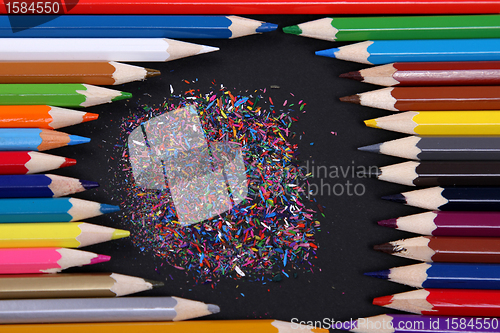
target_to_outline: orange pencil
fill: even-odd
[[[97,119],[99,114],[78,111],[45,105],[4,105],[0,107],[0,128],[32,128],[57,129],[62,127],[69,126]]]

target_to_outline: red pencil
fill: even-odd
[[[70,166],[76,164],[76,160],[68,158],[32,151],[0,151],[0,175],[29,174],[42,172],[59,168]]]
[[[453,289],[421,289],[413,291],[375,298],[373,304],[393,309],[425,315],[473,316],[486,317],[500,317],[500,290],[485,290]]]
[[[323,14],[433,14],[495,14],[500,13],[500,0],[455,0],[451,2],[447,0],[427,0],[423,1],[395,0],[318,0],[314,1],[304,0],[160,0],[153,1],[145,0],[63,0],[56,5],[52,5],[49,11],[45,9],[44,14],[183,14],[191,15],[200,14]],[[15,2],[9,1],[3,1],[0,5],[0,14],[13,14],[17,13],[34,14],[28,9],[23,11],[19,8],[14,7]]]

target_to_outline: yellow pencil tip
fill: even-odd
[[[378,128],[376,119],[369,119],[364,121],[365,125],[369,127]]]
[[[130,236],[130,232],[126,230],[124,230],[116,229],[113,233],[112,238],[110,239],[114,240],[128,237]]]

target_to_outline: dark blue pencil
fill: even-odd
[[[236,16],[179,16],[157,15],[69,15],[53,16],[31,15],[18,15],[16,16],[0,16],[0,38],[7,38],[11,37],[20,38],[119,38],[173,38],[177,39],[190,38],[214,38],[225,39],[266,32],[275,30],[278,25]],[[44,22],[37,26],[35,22]]]
[[[99,186],[99,184],[95,182],[60,176],[56,175],[47,174],[45,175],[4,175],[0,176],[0,198],[18,198],[59,197],[88,190]]]
[[[452,263],[422,263],[408,266],[397,267],[382,271],[365,273],[366,275],[383,279],[419,288],[473,289],[500,289],[500,264]]]

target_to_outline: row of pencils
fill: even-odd
[[[323,19],[288,28],[290,33],[334,41],[362,41],[358,43],[317,52],[318,55],[379,66],[343,74],[341,77],[387,87],[381,89],[344,97],[340,101],[393,111],[397,114],[365,121],[367,126],[406,133],[412,136],[359,148],[360,150],[405,158],[411,161],[383,167],[369,174],[381,180],[416,187],[426,188],[384,197],[384,199],[430,210],[419,214],[380,221],[378,225],[423,235],[374,246],[375,250],[424,262],[365,274],[419,289],[412,291],[375,298],[373,304],[419,315],[386,314],[345,323],[342,328],[356,332],[459,332],[498,332],[500,312],[500,209],[500,75],[500,41],[497,37],[500,17],[496,15],[471,16],[385,17]]]

